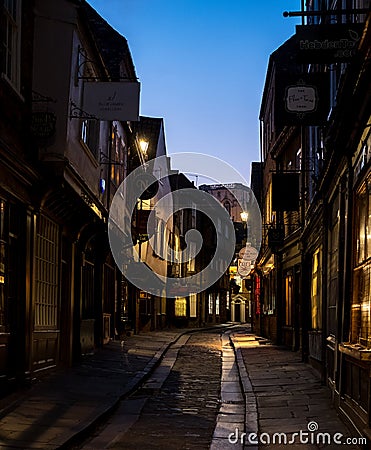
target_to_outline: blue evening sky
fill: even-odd
[[[283,18],[282,12],[300,10],[300,0],[269,0],[263,1],[237,0],[87,0],[116,29],[127,38],[141,86],[141,115],[164,118],[168,153],[187,152],[197,152],[209,154],[220,158],[239,170],[246,179],[250,180],[250,162],[260,160],[259,143],[259,109],[269,55],[273,51],[294,33],[298,19]]]

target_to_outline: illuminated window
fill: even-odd
[[[176,298],[175,301],[175,316],[178,317],[186,317],[187,302],[185,298]]]
[[[311,328],[315,330],[322,329],[322,306],[321,283],[321,256],[320,249],[317,249],[313,255],[312,262],[312,268],[311,291],[311,299],[312,321]]]
[[[356,253],[356,259],[353,274],[353,294],[351,316],[351,341],[371,349],[371,320],[370,316],[371,296],[371,179],[369,178],[361,187],[356,196],[355,203],[357,221],[355,225]]]
[[[2,7],[1,16],[1,24],[0,28],[1,32],[1,48],[0,52],[1,58],[1,70],[8,80],[12,83],[15,88],[20,89],[20,31],[21,11],[20,0],[6,0],[1,3]]]
[[[192,292],[189,296],[190,306],[190,317],[193,318],[197,317],[197,294],[193,293]]]
[[[290,272],[286,275],[285,280],[285,325],[288,326],[292,326],[292,308],[293,286],[293,278],[291,272]]]
[[[213,313],[213,298],[212,294],[209,294],[208,299],[208,307],[209,315],[212,315]]]
[[[220,314],[220,299],[219,292],[216,296],[215,305],[215,314],[218,315]]]

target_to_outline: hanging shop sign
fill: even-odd
[[[281,228],[270,228],[268,231],[268,245],[271,249],[273,253],[277,248],[283,245],[284,237],[284,230]]]
[[[323,125],[326,123],[329,111],[329,73],[305,73],[294,75],[283,71],[277,73],[275,96],[275,123],[280,129],[287,125]]]
[[[272,211],[299,211],[299,196],[300,188],[299,190],[300,173],[272,173]]]
[[[247,244],[246,246],[242,248],[239,252],[239,258],[246,260],[252,261],[256,259],[258,255],[258,250],[251,246],[252,245]]]
[[[346,24],[305,25],[296,25],[296,40],[297,62],[302,63],[323,63],[327,64],[337,62],[346,62],[351,60],[357,51],[359,41],[362,35],[364,24],[348,23]]]
[[[42,111],[33,112],[31,118],[31,131],[34,137],[40,139],[48,139],[54,136],[56,129],[56,117],[54,113],[50,112]]]
[[[84,112],[98,119],[103,120],[139,121],[139,107],[140,83],[136,82],[86,82],[84,85],[83,108]]]
[[[243,259],[238,259],[238,274],[243,278],[248,276],[251,270],[251,261]]]

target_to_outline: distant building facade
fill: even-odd
[[[208,193],[218,200],[228,212],[234,225],[236,240],[235,255],[229,269],[229,281],[228,292],[225,293],[226,297],[227,319],[238,322],[245,322],[249,320],[251,315],[251,293],[249,280],[251,275],[242,271],[243,260],[240,253],[247,244],[251,246],[254,233],[251,233],[250,224],[255,222],[251,219],[253,208],[256,200],[251,190],[246,186],[240,183],[228,183],[230,184],[201,185],[199,189]],[[252,247],[254,247],[258,244],[254,241]]]

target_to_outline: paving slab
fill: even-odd
[[[308,423],[313,422],[318,429],[313,432],[315,437],[319,433],[328,433],[332,436],[340,432],[346,437],[360,437],[354,430],[350,430],[340,418],[331,403],[330,390],[325,386],[321,385],[319,374],[310,366],[302,362],[299,354],[284,348],[267,343],[263,346],[255,344],[260,340],[255,338],[247,327],[244,336],[242,332],[237,333],[231,332],[231,336],[235,347],[240,353],[251,388],[249,397],[250,405],[255,405],[250,394],[254,395],[257,414],[257,423],[259,438],[263,432],[271,436],[275,433],[285,433],[289,436],[300,431],[309,432]],[[336,444],[325,445],[321,444],[317,445],[300,443],[300,449],[335,448]],[[254,415],[249,418],[247,414],[246,429],[253,429],[255,425]],[[287,445],[270,445],[260,442],[261,448],[287,448]],[[362,447],[355,445],[349,446],[345,447],[354,449]],[[245,443],[245,449],[249,447]],[[251,424],[247,425],[248,420]]]

